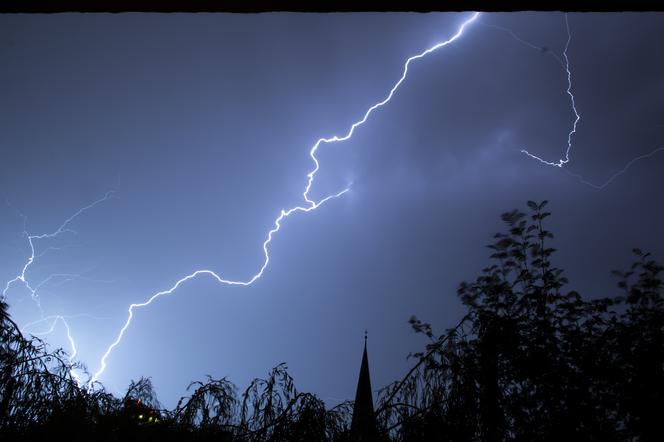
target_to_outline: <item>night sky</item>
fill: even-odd
[[[600,190],[572,176],[600,186],[634,159],[664,147],[664,13],[569,14],[571,88],[580,117],[567,164],[563,169],[542,164],[520,152],[521,148],[554,163],[564,156],[574,118],[562,56],[568,36],[562,13],[483,13],[455,42],[411,63],[407,77],[388,104],[376,110],[347,142],[322,145],[317,155],[321,166],[309,194],[315,201],[350,186],[350,191],[310,212],[290,215],[270,244],[270,262],[262,277],[249,287],[224,285],[203,274],[136,313],[120,344],[112,352],[100,381],[117,395],[134,379],[151,375],[162,404],[172,408],[191,380],[227,376],[241,389],[280,362],[287,362],[298,388],[318,394],[330,406],[354,396],[366,328],[373,388],[377,389],[402,376],[414,362],[405,358],[426,344],[407,324],[411,314],[432,323],[437,333],[457,323],[464,311],[455,293],[460,281],[474,279],[489,262],[487,245],[503,227],[498,215],[533,200],[549,200],[556,265],[565,269],[570,286],[588,298],[617,294],[610,270],[626,268],[632,260],[631,248],[640,247],[664,262],[664,150],[638,161]],[[131,303],[140,303],[200,268],[233,280],[249,280],[263,265],[262,244],[281,210],[305,204],[301,196],[314,163],[307,153],[318,138],[344,134],[372,105],[384,99],[401,76],[406,59],[452,36],[471,13],[73,14],[0,14],[0,282],[2,286],[20,274],[31,253],[24,229],[31,235],[51,233],[80,209],[114,191],[108,199],[81,213],[56,238],[34,239],[36,257],[25,278],[37,290],[44,316],[65,314],[78,350],[77,358],[94,374],[107,347],[116,339]],[[20,280],[6,291],[11,315],[23,327],[43,315]],[[58,321],[46,340],[71,352],[64,325]],[[36,334],[50,330],[51,320],[23,329]]]

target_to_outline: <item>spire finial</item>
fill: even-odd
[[[364,334],[365,346],[367,342],[367,338],[368,332],[365,328]]]

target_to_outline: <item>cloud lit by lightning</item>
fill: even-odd
[[[146,301],[141,303],[134,303],[129,306],[127,319],[114,342],[110,345],[102,357],[99,370],[91,378],[87,386],[91,387],[107,368],[107,360],[112,351],[120,344],[125,332],[130,325],[134,316],[134,309],[147,306],[161,296],[170,294],[174,291],[183,283],[200,275],[207,275],[212,277],[222,284],[249,286],[262,276],[270,261],[268,247],[272,240],[274,234],[280,230],[282,221],[293,213],[300,212],[309,212],[314,210],[330,199],[338,198],[350,190],[350,185],[336,194],[330,195],[318,201],[312,200],[309,195],[317,173],[321,169],[316,153],[322,144],[328,144],[346,141],[352,137],[356,128],[364,124],[373,111],[387,104],[408,75],[410,63],[427,55],[453,42],[463,35],[465,28],[479,17],[480,12],[475,12],[462,23],[455,34],[447,40],[442,41],[418,54],[408,58],[404,64],[402,75],[389,92],[386,98],[370,107],[361,119],[352,124],[345,135],[318,139],[309,151],[309,155],[314,163],[314,167],[307,175],[307,183],[302,194],[303,198],[307,205],[294,207],[287,210],[283,210],[274,222],[274,226],[268,233],[267,238],[263,244],[264,261],[258,272],[246,281],[237,281],[225,279],[213,271],[209,270],[198,270],[180,279],[169,289],[156,293]]]

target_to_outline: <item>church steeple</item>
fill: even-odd
[[[351,424],[351,438],[355,441],[372,441],[376,439],[376,422],[374,410],[367,351],[367,333],[365,330],[365,343],[356,393]]]

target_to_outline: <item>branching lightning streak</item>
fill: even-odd
[[[45,335],[53,332],[56,324],[59,320],[64,325],[71,349],[71,353],[68,356],[69,362],[73,362],[77,352],[77,348],[76,343],[71,333],[70,327],[65,316],[57,315],[45,317],[38,294],[39,289],[54,278],[60,277],[69,278],[68,280],[82,277],[81,275],[73,274],[51,274],[34,287],[32,287],[26,275],[29,269],[33,264],[37,258],[44,256],[48,251],[55,250],[60,250],[66,247],[48,247],[39,254],[36,253],[35,240],[52,239],[64,233],[71,233],[76,234],[75,230],[66,227],[71,223],[79,216],[86,211],[111,198],[115,191],[107,191],[104,196],[81,208],[68,218],[54,232],[37,235],[29,234],[26,227],[27,221],[27,217],[19,211],[18,213],[24,220],[23,235],[27,238],[30,254],[18,275],[6,283],[2,293],[2,302],[6,301],[9,290],[14,284],[20,283],[29,291],[31,299],[35,302],[41,314],[41,319],[25,326],[26,328],[37,323],[52,319],[53,321],[49,330],[37,335]],[[77,374],[73,370],[71,373],[80,385],[80,380]]]
[[[53,315],[45,316],[40,319],[30,322],[22,326],[21,329],[22,332],[28,332],[36,336],[41,336],[46,335],[53,332],[54,328],[54,324],[59,320],[66,319],[73,319],[85,317],[91,318],[97,320],[106,319],[110,319],[107,317],[102,317],[96,316],[86,313],[80,313],[73,315]],[[51,326],[47,331],[34,333],[28,331],[33,327],[39,324],[43,323],[51,320]]]
[[[568,39],[563,53],[564,63],[559,55],[554,52],[525,40],[520,37],[510,29],[500,26],[489,24],[484,24],[484,26],[489,27],[503,31],[507,33],[517,41],[524,45],[539,51],[545,51],[557,61],[566,72],[568,85],[567,92],[570,98],[572,109],[576,116],[572,129],[568,135],[568,146],[565,155],[565,160],[561,159],[557,162],[548,162],[532,154],[525,150],[520,151],[546,165],[562,168],[562,166],[569,162],[569,154],[571,147],[571,137],[576,132],[577,124],[580,120],[580,116],[575,105],[575,98],[571,91],[571,74],[567,52],[571,39],[571,34],[567,14],[565,14],[565,20]],[[605,181],[601,184],[596,184],[587,180],[580,174],[574,173],[567,169],[564,169],[567,173],[576,178],[582,183],[592,187],[598,190],[602,190],[618,177],[626,172],[632,165],[638,161],[651,157],[657,153],[664,151],[664,147],[659,147],[645,154],[636,157],[627,162],[623,168],[615,172]]]
[[[598,190],[602,190],[607,186],[619,176],[623,174],[635,163],[640,160],[646,159],[651,157],[659,152],[664,152],[664,147],[660,147],[650,152],[636,157],[631,160],[621,169],[612,174],[603,184],[599,185],[593,183],[586,180],[579,174],[574,173],[567,170],[569,174],[575,177],[581,182],[594,188]]]
[[[66,330],[67,336],[72,350],[68,357],[69,361],[72,362],[77,354],[77,349],[76,344],[71,334],[71,330],[67,321],[67,318],[71,319],[78,316],[70,316],[66,317],[62,315],[52,315],[44,317],[40,320],[34,321],[21,328],[23,332],[27,330],[32,326],[45,321],[51,321],[51,324],[48,330],[40,332],[30,332],[34,336],[44,336],[53,333],[56,325],[58,321],[62,322]]]
[[[560,56],[554,52],[549,50],[545,47],[536,45],[530,42],[525,40],[519,36],[512,30],[508,28],[492,24],[483,24],[483,26],[500,30],[505,32],[509,34],[513,38],[520,43],[533,49],[537,50],[541,52],[545,52],[556,59],[561,66],[565,69],[565,65]]]
[[[330,199],[337,198],[349,191],[349,187],[335,194],[328,196],[317,202],[312,202],[309,206],[305,207],[298,206],[287,210],[282,210],[280,214],[276,219],[274,223],[274,227],[268,232],[267,239],[263,242],[264,261],[258,272],[246,281],[238,281],[225,279],[213,271],[205,269],[198,270],[178,280],[171,288],[156,293],[146,301],[141,303],[131,303],[128,310],[128,317],[124,325],[121,329],[116,339],[108,348],[102,357],[100,369],[91,377],[88,386],[91,386],[106,369],[106,360],[115,347],[120,343],[133,318],[135,308],[145,307],[161,296],[170,294],[174,291],[183,283],[200,275],[208,275],[212,277],[222,284],[248,286],[252,284],[261,277],[268,264],[270,259],[268,250],[268,246],[272,240],[274,234],[280,230],[281,226],[281,221],[296,212],[309,212],[316,209]]]
[[[282,211],[274,222],[274,226],[268,233],[267,238],[263,244],[264,261],[258,272],[246,281],[237,281],[224,279],[216,273],[210,270],[198,270],[180,279],[169,289],[155,293],[147,301],[140,303],[134,303],[129,306],[127,319],[116,338],[102,356],[99,369],[90,379],[87,387],[91,388],[98,378],[105,371],[107,364],[107,359],[115,347],[119,345],[134,316],[134,309],[147,306],[161,296],[170,294],[185,282],[200,275],[210,275],[221,284],[249,286],[262,276],[270,261],[268,247],[272,240],[274,234],[280,230],[282,221],[293,213],[300,212],[309,212],[314,210],[330,199],[337,198],[349,191],[350,186],[337,193],[326,197],[317,202],[311,199],[309,195],[316,175],[320,168],[319,161],[316,156],[316,152],[323,143],[328,144],[345,141],[351,138],[356,128],[364,124],[372,112],[388,103],[407,76],[410,63],[427,55],[457,40],[463,33],[466,27],[477,19],[480,13],[475,12],[461,24],[456,33],[448,39],[437,44],[406,60],[402,75],[392,88],[386,98],[370,107],[359,121],[353,123],[347,133],[342,136],[333,136],[329,138],[319,138],[308,153],[314,163],[314,167],[307,175],[307,182],[302,196],[307,205],[303,207],[299,206]]]
[[[36,235],[30,235],[25,227],[26,218],[24,214],[20,214],[24,220],[24,228],[23,235],[27,237],[28,243],[30,250],[30,254],[20,273],[14,278],[7,282],[2,292],[2,300],[5,301],[8,295],[8,292],[11,286],[16,283],[22,283],[29,291],[33,300],[37,301],[36,288],[32,288],[26,278],[26,274],[29,269],[37,258],[42,256],[49,250],[56,250],[59,248],[50,247],[40,254],[36,254],[34,240],[40,240],[54,238],[66,232],[75,234],[77,233],[73,230],[66,227],[84,212],[109,199],[116,192],[112,190],[108,192],[101,198],[80,209],[64,221],[55,232]]]
[[[34,336],[45,336],[54,332],[58,322],[61,322],[65,329],[68,341],[70,345],[71,351],[68,355],[68,360],[71,365],[74,361],[78,353],[76,342],[72,335],[70,326],[67,320],[83,317],[88,317],[99,320],[100,319],[109,319],[107,318],[102,318],[85,313],[80,314],[72,315],[56,315],[42,316],[41,319],[28,323],[21,327],[21,332],[25,333],[29,333]],[[50,325],[48,329],[44,331],[34,332],[29,331],[32,327],[50,320]],[[82,381],[76,372],[72,370],[71,373],[74,377],[80,386]]]
[[[572,109],[575,115],[575,120],[571,130],[568,134],[567,147],[565,153],[565,157],[560,159],[556,162],[547,161],[531,153],[524,149],[521,150],[521,152],[542,163],[547,165],[561,168],[570,161],[569,155],[572,147],[572,136],[576,133],[577,125],[581,118],[577,110],[574,96],[571,90],[572,86],[571,77],[571,73],[569,63],[569,59],[567,53],[571,39],[571,34],[567,14],[565,14],[565,21],[568,38],[563,53],[563,57],[565,61],[565,66],[564,66],[567,76],[567,82],[568,86],[566,91],[570,99]],[[517,37],[516,37],[518,41],[525,42]]]
[[[57,322],[60,321],[64,326],[71,349],[71,353],[68,354],[68,362],[72,364],[78,352],[75,340],[73,338],[69,324],[64,316],[60,315],[55,315],[46,317],[41,320],[23,326],[23,330],[27,329],[31,325],[48,320],[52,320],[50,328],[44,332],[30,333],[34,336],[42,336],[50,334],[54,332]],[[83,384],[79,376],[73,369],[69,372],[79,385]]]

